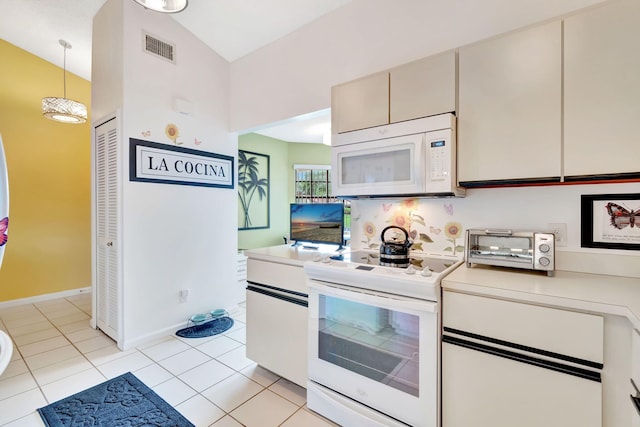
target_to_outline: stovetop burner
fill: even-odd
[[[358,288],[416,298],[437,301],[439,294],[439,285],[442,278],[456,267],[462,263],[462,258],[453,256],[429,254],[411,254],[410,265],[405,268],[380,266],[380,254],[373,251],[353,251],[330,257],[319,256],[311,261],[305,262],[304,267],[306,273],[310,279]]]
[[[443,259],[435,258],[424,255],[422,256],[411,254],[409,258],[410,260],[409,265],[421,270],[427,267],[433,272],[438,273],[442,272],[452,265],[451,264],[457,261],[456,259]],[[375,252],[363,251],[355,251],[343,254],[343,261],[360,264],[373,265],[381,265],[380,260],[380,254]],[[409,266],[401,267],[392,266],[395,268],[406,268]]]

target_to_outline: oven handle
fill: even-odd
[[[431,313],[438,313],[438,303],[433,301],[403,298],[387,294],[383,295],[370,290],[346,289],[341,287],[326,285],[310,279],[308,283],[310,290],[315,290],[324,295],[340,297],[358,302],[365,302],[383,304],[396,309],[405,309]]]

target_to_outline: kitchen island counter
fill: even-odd
[[[305,262],[313,259],[319,256],[328,256],[339,255],[336,245],[323,245],[317,244],[309,246],[305,245],[292,246],[291,244],[244,250],[244,253],[248,258],[258,260],[290,265],[302,267]],[[318,249],[309,249],[309,247],[313,247]]]
[[[320,256],[335,255],[337,246],[325,245],[314,245],[317,249],[288,245],[283,245],[247,250],[243,253],[247,256],[247,286],[246,297],[247,316],[246,339],[246,356],[263,367],[303,387],[307,385],[308,284],[306,275],[303,268],[304,262],[315,259]]]

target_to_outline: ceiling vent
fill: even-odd
[[[156,37],[149,34],[143,32],[143,50],[148,53],[166,60],[175,64],[175,52],[176,50],[175,45],[161,40]]]

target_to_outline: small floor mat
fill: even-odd
[[[208,321],[204,323],[188,327],[177,331],[175,335],[185,338],[201,338],[216,335],[225,332],[233,326],[234,322],[232,318],[226,316]]]
[[[166,427],[195,427],[192,423],[132,374],[129,372],[122,375],[39,409],[37,409],[46,427],[88,426],[143,426]]]

